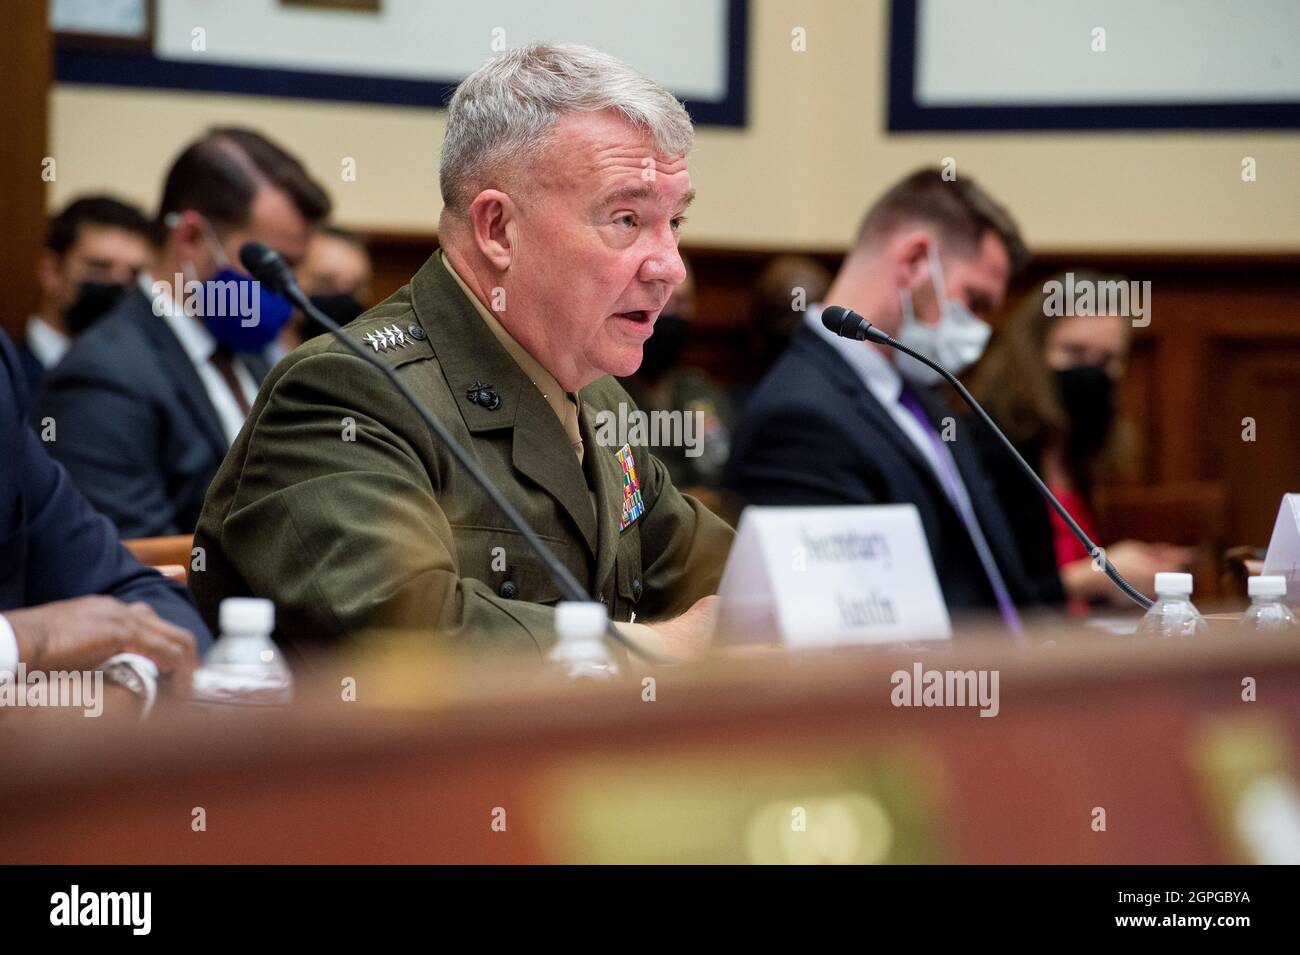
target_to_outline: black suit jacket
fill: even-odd
[[[151,300],[138,288],[125,295],[112,310],[76,339],[62,361],[47,373],[38,402],[37,429],[47,417],[54,420],[57,440],[47,443],[53,457],[60,461],[92,504],[116,524],[120,533],[127,538],[193,533],[207,489],[229,447],[217,413],[192,362],[164,319],[153,314]],[[264,356],[240,357],[258,383],[269,368]]]
[[[843,358],[810,328],[800,327],[789,348],[753,394],[735,435],[726,483],[749,503],[763,505],[854,505],[910,503],[917,507],[946,603],[951,610],[996,608],[996,600],[967,530],[925,458]],[[978,423],[957,420],[956,440],[949,444],[982,529],[1016,605],[1036,605],[1041,599],[1023,568],[1013,536],[983,469],[969,430]],[[952,414],[930,396],[920,396],[932,420],[942,432],[942,419]]]
[[[45,368],[27,342],[23,341],[16,345],[17,352],[22,370],[25,376],[28,394],[33,395],[37,392],[46,372]]]
[[[19,358],[12,342],[0,331],[0,491],[0,611],[41,605],[54,601],[95,594],[112,596],[127,602],[145,601],[163,618],[194,633],[201,653],[213,641],[184,588],[136,562],[121,544],[111,522],[94,510],[73,486],[62,466],[52,461],[27,424],[27,411]]]

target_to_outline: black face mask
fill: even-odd
[[[364,312],[364,308],[354,296],[346,293],[310,296],[308,301],[341,327],[350,323]],[[324,326],[308,316],[304,321],[301,331],[303,342],[329,332]]]
[[[76,299],[63,317],[65,327],[69,335],[74,337],[80,334],[112,308],[125,292],[127,287],[125,283],[106,283],[87,281],[80,284]]]
[[[653,334],[643,345],[643,359],[638,371],[639,375],[650,378],[656,378],[677,364],[689,337],[690,321],[680,316],[671,314],[661,314],[655,322]]]
[[[1060,370],[1055,373],[1061,398],[1069,419],[1069,432],[1067,455],[1071,460],[1082,461],[1094,457],[1106,446],[1115,417],[1115,396],[1113,380],[1101,366],[1079,366]]]

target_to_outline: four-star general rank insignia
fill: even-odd
[[[645,511],[645,507],[630,445],[626,444],[614,455],[622,468],[622,484],[623,496],[619,530],[624,530],[637,520]]]
[[[364,340],[376,351],[386,350],[393,347],[405,347],[410,343],[405,333],[394,324],[386,327],[370,331],[364,336]]]

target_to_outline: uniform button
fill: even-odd
[[[500,585],[498,593],[502,598],[509,599],[514,599],[518,593],[518,589],[515,583],[510,580],[506,580]]]
[[[631,590],[633,599],[638,601],[641,597],[643,588],[640,579],[637,578],[632,581]]]
[[[410,337],[417,341],[422,341],[426,339],[426,332],[419,324],[413,323],[408,327],[407,333]]]

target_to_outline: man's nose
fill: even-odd
[[[665,282],[674,288],[686,280],[686,268],[677,246],[675,235],[669,237],[667,241],[661,241],[659,247],[643,261],[640,279],[645,282]]]

